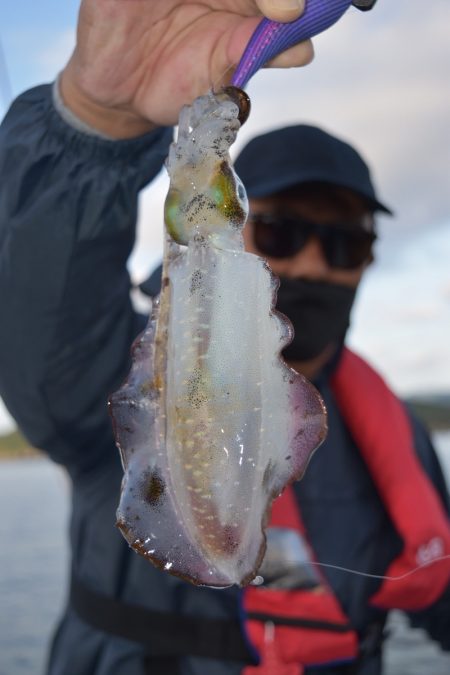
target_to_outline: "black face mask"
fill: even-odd
[[[276,309],[286,315],[293,325],[295,334],[292,343],[283,350],[283,357],[288,361],[302,361],[311,359],[321,354],[330,344],[342,342],[349,325],[350,313],[357,289],[350,287],[326,282],[297,279],[280,278]]]

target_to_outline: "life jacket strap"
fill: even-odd
[[[168,656],[194,656],[224,660],[232,660],[250,664],[255,662],[250,653],[244,638],[239,620],[226,620],[207,617],[190,616],[150,610],[141,606],[127,603],[99,593],[90,588],[73,573],[71,578],[70,593],[70,606],[83,621],[96,629],[114,636],[124,638],[145,646],[148,654],[155,657]]]

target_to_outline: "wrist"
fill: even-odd
[[[93,100],[81,90],[79,86],[75,83],[71,74],[70,65],[64,69],[59,78],[59,92],[64,106],[78,119],[100,135],[113,139],[125,139],[144,135],[158,126],[145,118],[124,109],[102,105]]]

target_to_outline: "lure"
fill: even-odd
[[[290,321],[274,310],[278,282],[263,259],[244,251],[242,229],[249,211],[244,187],[232,168],[228,152],[246,113],[246,94],[230,90],[201,97],[181,110],[177,141],[171,147],[167,163],[171,183],[165,206],[166,236],[160,301],[155,303],[146,331],[134,342],[132,370],[126,382],[110,401],[116,438],[125,472],[118,514],[118,526],[132,547],[159,567],[196,584],[220,587],[249,584],[255,577],[265,551],[264,531],[272,502],[288,482],[302,477],[313,450],[321,443],[326,431],[324,406],[314,387],[284,363],[279,354],[292,337]]]
[[[342,16],[352,3],[352,0],[306,0],[305,12],[296,20],[289,23],[283,23],[265,19],[260,22],[248,44],[246,49],[234,73],[232,84],[236,87],[243,88],[254,74],[269,61],[282,52],[304,40],[311,38],[327,29],[332,25]]]

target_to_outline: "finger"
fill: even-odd
[[[284,68],[288,68],[302,66],[309,64],[314,59],[314,48],[311,40],[303,41],[283,52],[267,63],[265,67]]]
[[[278,21],[285,22],[289,22],[298,18],[304,11],[305,0],[256,0],[256,3],[259,9],[267,18]]]

